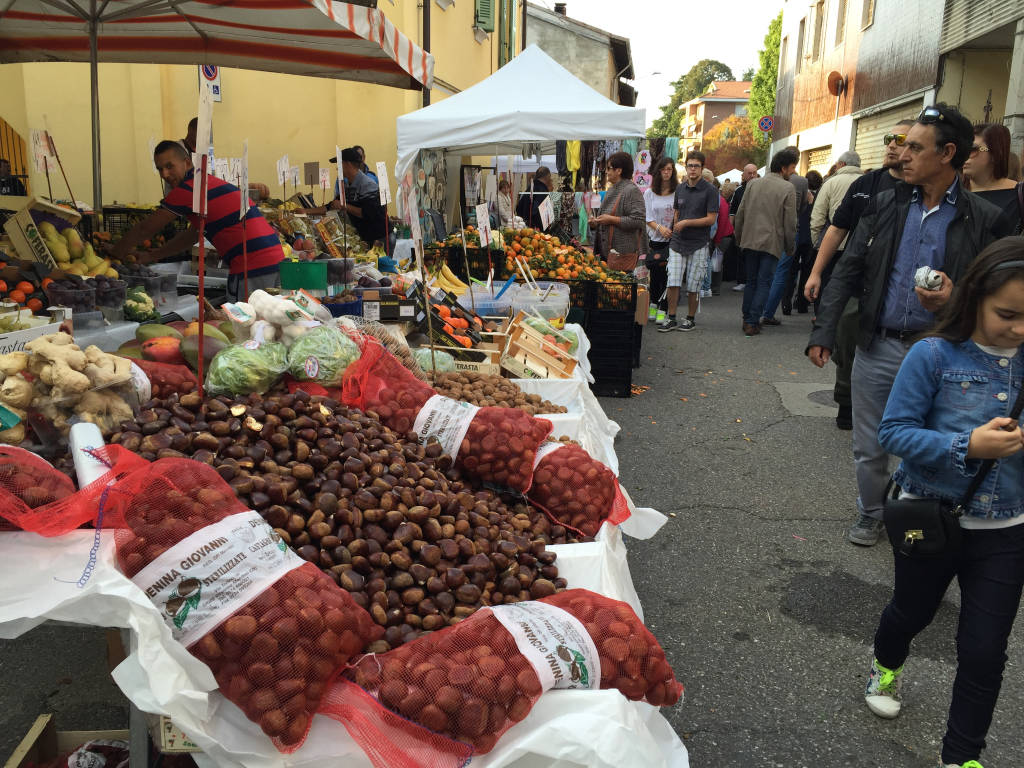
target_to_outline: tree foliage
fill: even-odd
[[[777,85],[777,80],[781,40],[782,11],[770,24],[764,39],[763,47],[759,54],[760,67],[753,77],[748,112],[752,130],[760,146],[766,151],[770,143],[759,130],[757,124],[761,116],[774,116]]]
[[[734,79],[733,74],[729,66],[717,60],[705,59],[695,64],[687,73],[672,83],[673,94],[668,104],[661,108],[662,115],[656,119],[647,133],[648,137],[680,137],[681,120],[680,105],[695,98],[703,93],[713,81],[730,81]]]
[[[752,81],[756,72],[755,68],[749,68],[744,71],[740,81]]]
[[[763,165],[765,153],[758,143],[758,137],[748,118],[744,116],[732,115],[716,125],[703,135],[701,147],[707,159],[706,165],[719,175],[735,168],[742,169],[747,163],[753,163],[758,166]]]

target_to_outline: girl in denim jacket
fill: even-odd
[[[865,698],[870,710],[882,718],[895,718],[901,707],[900,682],[912,639],[931,622],[950,583],[956,577],[962,594],[957,634],[958,663],[939,768],[981,768],[979,759],[1000,690],[1008,637],[1021,600],[1024,566],[1024,432],[1008,415],[1021,388],[1024,362],[1024,237],[1007,237],[986,248],[971,265],[938,316],[934,330],[910,349],[896,378],[879,429],[879,442],[888,452],[903,458],[894,478],[905,496],[921,496],[959,502],[983,459],[998,459],[961,517],[962,547],[947,557],[923,560],[895,554],[894,595],[880,618]]]

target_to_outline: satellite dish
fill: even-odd
[[[842,74],[837,71],[833,71],[828,75],[827,84],[828,92],[832,95],[837,97],[845,92],[847,85],[847,81]]]

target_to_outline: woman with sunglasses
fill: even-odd
[[[1016,190],[1017,182],[1009,175],[1010,132],[1003,124],[989,124],[977,125],[974,130],[974,138],[970,154],[964,165],[964,176],[971,191],[1001,209],[1010,221],[1014,232],[1021,232],[1021,212]]]

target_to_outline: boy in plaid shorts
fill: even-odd
[[[699,293],[709,264],[710,252],[709,246],[711,226],[717,219],[720,197],[717,189],[701,177],[706,157],[700,151],[690,151],[685,158],[686,181],[677,187],[673,204],[675,212],[667,264],[667,289],[668,318],[658,327],[659,333],[675,330],[689,331],[695,327],[694,318],[697,310]],[[677,323],[676,314],[680,291],[685,283],[689,310],[685,320]]]

